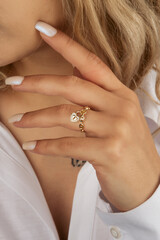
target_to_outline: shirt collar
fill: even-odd
[[[152,119],[157,125],[158,127],[159,125],[159,121],[158,121],[160,114],[160,105],[159,105],[152,101],[148,95],[148,94],[156,101],[160,104],[160,100],[157,98],[155,90],[156,81],[157,73],[154,69],[151,69],[147,75],[144,78],[140,85],[135,91],[138,97],[142,111],[145,117]]]

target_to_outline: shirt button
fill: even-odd
[[[113,237],[117,239],[121,237],[121,234],[118,228],[116,227],[112,227],[111,226],[110,231]]]

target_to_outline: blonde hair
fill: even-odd
[[[82,45],[100,57],[111,69],[120,81],[133,90],[139,86],[145,76],[151,68],[155,69],[157,72],[156,89],[156,95],[160,101],[159,84],[160,86],[160,5],[160,0],[84,0],[62,0],[64,15],[64,22],[61,29]],[[10,69],[12,68],[12,64],[11,64],[0,69],[1,73],[0,84],[0,90],[8,88],[5,84],[4,79],[11,74]]]

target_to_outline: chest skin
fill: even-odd
[[[23,150],[25,154],[30,162],[37,176],[45,197],[53,219],[55,223],[60,239],[61,240],[67,240],[68,236],[69,227],[72,207],[73,202],[73,198],[78,174],[81,168],[82,167],[73,167],[71,163],[71,158],[68,158],[56,156],[49,156],[45,155],[35,154],[29,151]],[[21,138],[22,135],[20,134],[19,130],[14,131],[8,126],[9,129],[21,146],[24,141]],[[31,135],[29,139],[37,139],[32,136]],[[32,132],[33,134],[33,129]],[[23,137],[24,139],[24,134]]]
[[[77,178],[79,172],[82,167],[73,167],[71,163],[71,158],[69,158],[58,156],[51,156],[36,154],[26,150],[22,149],[26,155],[32,166],[37,176],[45,197],[51,213],[53,219],[57,228],[59,234],[60,240],[67,240],[70,221],[73,199]],[[0,119],[3,124],[8,128],[17,141],[22,147],[22,142],[43,139],[52,139],[67,136],[73,136],[82,137],[83,134],[79,131],[71,131],[70,129],[66,129],[62,127],[56,126],[52,128],[17,128],[12,124],[8,122],[8,118],[13,115],[18,113],[23,112],[31,111],[38,108],[37,106],[33,106],[32,109],[27,105],[23,104],[15,98],[8,97],[4,97],[1,94],[0,99]],[[13,104],[16,102],[18,104]]]

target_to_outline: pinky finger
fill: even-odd
[[[26,142],[22,144],[24,145],[22,146],[24,150],[30,150],[31,152],[43,155],[57,156],[70,157],[75,158],[81,160],[88,161],[92,164],[98,164],[99,159],[102,159],[102,153],[104,148],[103,146],[103,142],[104,138],[102,139],[98,138],[80,137],[61,137],[63,138],[50,139],[38,140],[30,142]]]

